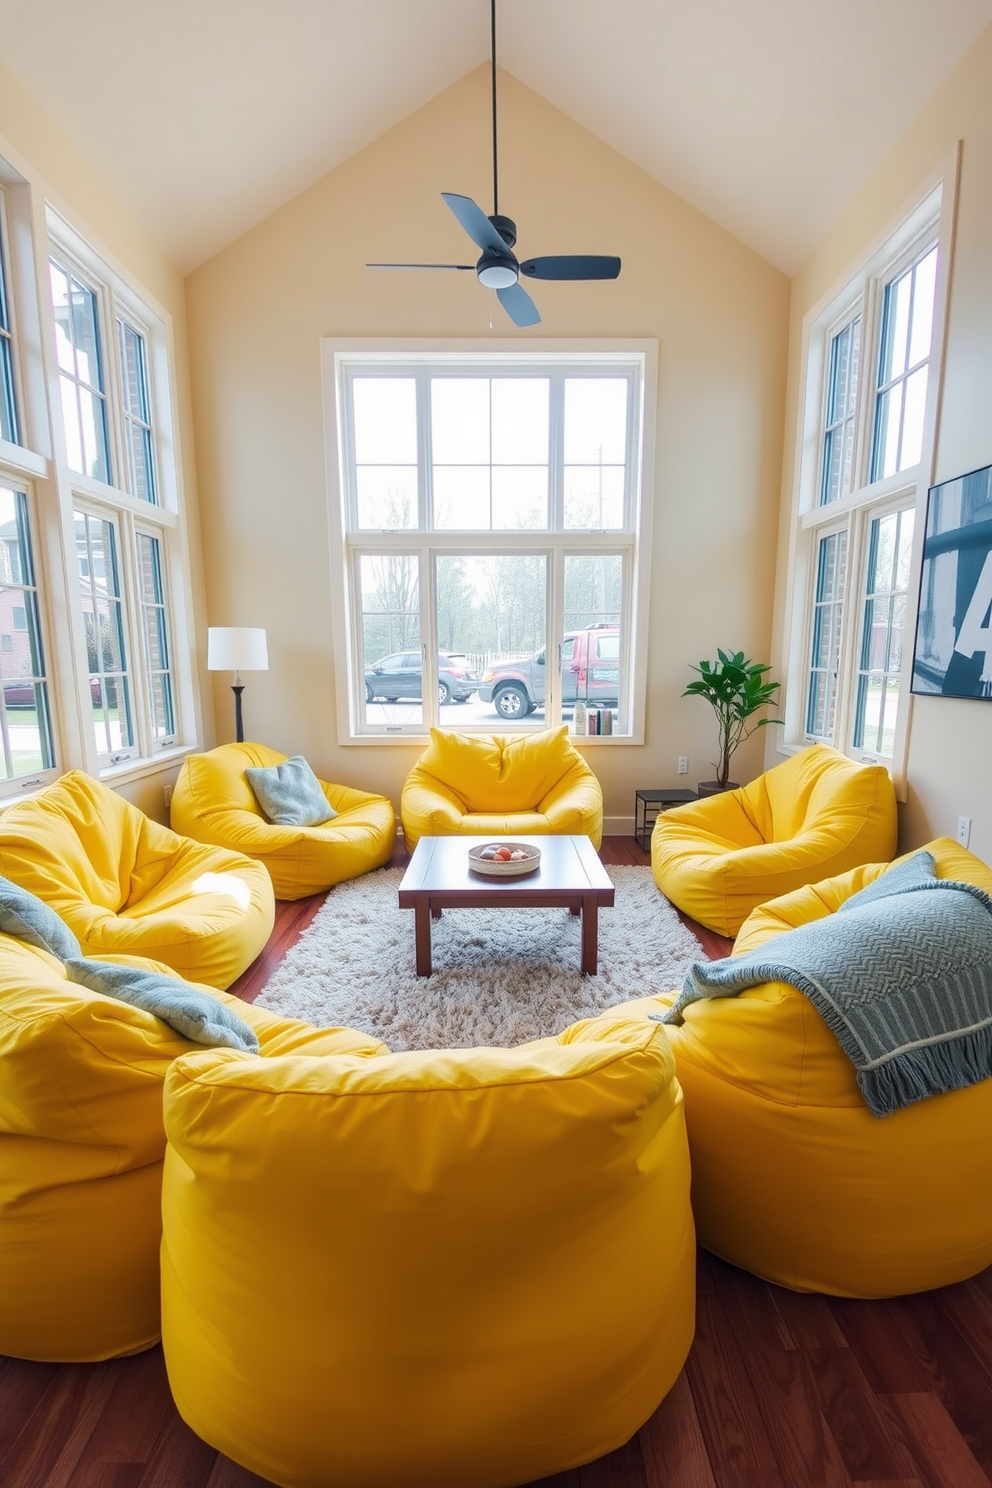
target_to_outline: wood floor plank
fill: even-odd
[[[768,1282],[767,1287],[770,1303],[779,1314],[798,1348],[849,1348],[848,1343],[830,1309],[830,1299],[817,1294],[794,1291]]]
[[[793,1488],[781,1476],[759,1406],[751,1376],[733,1332],[726,1324],[720,1295],[698,1297],[696,1334],[686,1367],[702,1433],[718,1488]]]
[[[31,1420],[31,1429],[21,1434],[8,1456],[3,1469],[3,1488],[67,1488],[72,1474],[80,1462],[113,1391],[131,1360],[118,1360],[105,1363],[67,1368],[61,1372],[55,1388],[47,1393]]]
[[[270,1481],[262,1478],[230,1460],[222,1454],[218,1454],[215,1464],[206,1484],[206,1488],[270,1488]]]
[[[3,1358],[0,1362],[0,1484],[4,1481],[3,1473],[5,1461],[21,1434],[28,1428],[33,1417],[49,1391],[57,1387],[62,1368],[58,1365],[8,1358]]]
[[[938,1306],[946,1315],[957,1332],[966,1342],[974,1355],[977,1366],[982,1369],[988,1381],[992,1385],[992,1362],[989,1358],[989,1346],[992,1339],[992,1301],[979,1286],[969,1281],[937,1290],[933,1295]]]
[[[205,1488],[218,1456],[216,1450],[200,1439],[182,1420],[170,1397],[168,1403],[170,1408],[163,1426],[152,1447],[146,1468],[139,1481],[138,1488]]]
[[[987,1372],[939,1304],[936,1293],[920,1293],[892,1300],[889,1305],[903,1340],[925,1370],[936,1393],[983,1471],[992,1479],[992,1395]],[[984,1352],[985,1365],[992,1365],[992,1343],[991,1339]]]
[[[892,1394],[882,1402],[898,1420],[902,1433],[910,1448],[917,1467],[925,1467],[927,1488],[989,1488],[990,1479],[972,1453],[939,1399],[933,1392],[911,1394]]]
[[[711,1271],[715,1287],[723,1302],[728,1321],[741,1338],[747,1339],[748,1345],[771,1350],[793,1350],[797,1347],[795,1339],[784,1319],[775,1307],[769,1304],[768,1283],[716,1257],[711,1257]]]
[[[605,1456],[577,1469],[575,1475],[577,1488],[648,1488],[639,1442],[636,1435],[631,1441]]]
[[[920,1360],[902,1346],[902,1337],[887,1299],[866,1307],[864,1301],[832,1297],[827,1305],[842,1335],[852,1347],[871,1388],[877,1393],[925,1391],[931,1389],[931,1378]]]
[[[673,1388],[638,1434],[647,1488],[716,1488],[715,1482],[687,1375],[684,1369]]]
[[[873,1479],[912,1477],[915,1465],[903,1438],[874,1395],[857,1360],[848,1350],[806,1350],[805,1357],[808,1361],[821,1409],[850,1477],[856,1482]]]
[[[161,1431],[172,1409],[162,1351],[159,1346],[131,1358],[122,1369],[87,1444],[85,1461],[79,1462],[67,1480],[67,1488],[90,1488],[94,1469],[106,1471],[108,1487],[117,1474],[121,1488],[131,1488],[139,1482]]]

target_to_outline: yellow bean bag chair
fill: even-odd
[[[270,823],[258,803],[244,771],[250,767],[270,767],[285,763],[286,756],[259,743],[226,744],[209,752],[186,757],[171,797],[171,823],[174,830],[193,839],[243,853],[262,863],[270,875],[276,900],[293,900],[327,890],[333,885],[389,863],[396,846],[395,812],[389,799],[344,786],[319,782],[327,801],[337,814],[333,819],[315,826],[283,826]]]
[[[603,836],[603,794],[597,777],[567,737],[567,725],[556,729],[518,735],[465,735],[431,728],[431,743],[408,775],[401,794],[401,819],[407,849],[412,852],[420,837],[461,834],[500,837],[510,835],[587,835],[598,850]]]
[[[171,1066],[164,1099],[168,1143],[163,1195],[163,1343],[171,1390],[183,1418],[202,1438],[265,1479],[295,1488],[493,1488],[542,1478],[619,1447],[648,1418],[679,1375],[693,1335],[695,1253],[681,1097],[664,1031],[641,1016],[580,1022],[559,1036],[510,1049],[488,1048],[350,1057],[249,1060],[221,1051],[191,1055]]]
[[[180,977],[223,989],[230,985],[263,950],[274,925],[274,900],[269,877],[261,866],[240,853],[201,845],[155,822],[114,791],[80,771],[72,771],[31,799],[18,802],[0,815],[0,872],[50,905],[78,937],[85,957],[105,960],[108,952],[138,955],[162,961]]]
[[[882,1297],[941,1287],[977,1274],[992,1261],[992,1078],[947,1094],[931,1096],[879,1119],[870,1113],[857,1084],[854,1067],[807,997],[784,983],[769,983],[732,997],[703,1000],[686,1008],[684,1025],[667,1027],[685,1100],[692,1161],[692,1199],[700,1243],[735,1264],[789,1288],[860,1297]],[[886,872],[890,865],[875,864],[791,893],[753,912],[738,937],[733,952],[743,952],[835,911],[847,898]],[[935,858],[937,877],[964,880],[992,893],[992,868],[945,837],[926,845]],[[619,1011],[643,1009],[639,1002]]]
[[[135,1352],[151,1346],[160,1336],[161,1169],[165,1150],[162,1086],[172,1060],[199,1047],[147,1012],[69,981],[60,960],[6,934],[0,938],[0,1354],[38,1360],[85,1362]],[[312,1029],[221,994],[214,994],[254,1028],[264,1055],[348,1053],[353,1063],[384,1046],[356,1032]],[[134,957],[106,956],[105,961],[169,973],[168,966]]]
[[[651,838],[652,873],[663,894],[678,908],[718,934],[732,938],[755,907],[792,890],[867,863],[889,862],[897,849],[897,819],[894,789],[886,767],[856,763],[828,745],[814,745],[762,774],[748,785],[659,813]]]

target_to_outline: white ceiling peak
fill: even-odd
[[[187,272],[490,57],[487,0],[168,0],[86,0],[0,0],[0,58],[71,138],[180,270]],[[942,79],[992,19],[992,0],[738,0],[709,0],[705,6],[646,0],[498,0],[497,60],[520,80],[786,272],[794,273]]]

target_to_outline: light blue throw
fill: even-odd
[[[690,967],[677,1002],[657,1021],[679,1025],[686,1007],[702,998],[731,996],[765,982],[785,982],[807,995],[855,1066],[859,1087],[871,1112],[879,1117],[933,1094],[960,1088],[992,1076],[992,898],[969,883],[936,879],[933,855],[922,851],[881,876],[827,917],[783,934],[748,953]]]
[[[72,957],[80,957],[81,951],[78,939],[58,914],[40,898],[6,878],[0,877],[0,932],[8,934],[46,951],[63,961]]]
[[[244,1053],[258,1054],[259,1044],[255,1031],[218,999],[182,980],[149,970],[83,959],[71,959],[66,962],[66,973],[69,979],[99,993],[126,1002],[158,1017],[186,1038],[203,1045],[229,1047]]]
[[[318,825],[331,819],[337,814],[329,804],[318,780],[309,764],[302,755],[295,755],[273,767],[247,767],[245,772],[248,782],[257,801],[270,823],[288,826],[309,826]]]

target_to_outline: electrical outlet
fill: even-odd
[[[688,757],[684,756],[680,756],[678,759],[678,772],[680,775],[684,775],[688,773]]]
[[[971,818],[966,816],[960,816],[958,820],[956,837],[959,844],[967,848],[970,842],[971,822]]]
[[[173,783],[168,783],[163,786],[164,803],[167,810],[171,807],[171,802],[173,791]]]

